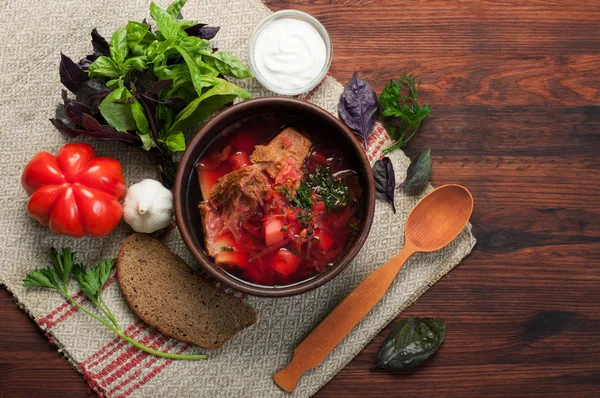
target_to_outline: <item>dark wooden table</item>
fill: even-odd
[[[297,8],[315,15],[328,28],[335,48],[331,74],[344,83],[356,69],[379,92],[387,81],[406,70],[423,76],[422,99],[431,104],[432,113],[406,151],[410,156],[427,147],[432,149],[434,165],[433,184],[460,183],[472,190],[476,205],[472,220],[478,243],[473,253],[402,315],[435,316],[448,323],[446,343],[425,366],[409,374],[370,373],[368,369],[389,327],[316,395],[320,397],[461,397],[489,395],[600,397],[600,1],[567,0],[411,1],[339,0],[266,1],[272,9]],[[0,397],[85,396],[88,388],[82,378],[51,346],[32,321],[16,307],[7,291],[0,289]]]

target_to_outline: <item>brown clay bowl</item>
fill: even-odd
[[[307,102],[290,98],[273,97],[249,100],[232,106],[214,117],[200,129],[192,139],[183,155],[178,168],[173,192],[177,225],[185,243],[190,251],[208,273],[219,281],[232,288],[251,295],[276,297],[296,295],[316,288],[331,280],[343,271],[354,258],[362,247],[369,233],[373,219],[375,204],[375,186],[369,162],[361,145],[347,127],[329,112]],[[326,135],[325,139],[341,150],[346,159],[357,173],[363,191],[361,219],[359,225],[359,230],[343,255],[334,265],[323,272],[309,279],[292,285],[271,287],[253,284],[242,280],[228,273],[214,263],[213,259],[206,254],[201,217],[197,205],[203,200],[199,189],[198,178],[194,165],[211,143],[224,129],[241,120],[262,114],[282,114],[302,120],[313,126],[319,126],[319,131]]]

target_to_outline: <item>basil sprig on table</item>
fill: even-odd
[[[406,179],[398,187],[403,189],[410,195],[418,194],[426,185],[431,177],[432,173],[432,163],[430,153],[430,149],[426,149],[418,154],[415,158],[412,159],[408,168]]]
[[[126,341],[143,351],[153,355],[169,359],[198,360],[208,359],[205,354],[176,354],[164,352],[153,349],[126,335],[121,328],[103,298],[102,291],[109,278],[116,261],[115,259],[102,259],[97,266],[87,269],[82,265],[76,262],[76,253],[66,248],[59,252],[53,247],[51,253],[52,266],[35,270],[28,273],[23,281],[23,286],[45,288],[56,290],[68,301],[88,316],[100,323]],[[95,311],[84,307],[82,303],[75,300],[69,291],[68,282],[72,277],[77,281],[78,286],[96,309]]]
[[[216,35],[218,28],[181,18],[180,12],[186,0],[177,0],[165,10],[151,3],[149,12],[159,28],[155,31],[145,22],[128,21],[127,25],[115,31],[109,44],[94,28],[92,32],[92,45],[95,52],[76,63],[65,55],[61,56],[60,77],[62,84],[76,96],[75,100],[70,99],[63,89],[63,106],[58,106],[56,118],[50,119],[56,128],[69,136],[86,135],[101,140],[116,140],[133,144],[145,149],[160,169],[164,184],[168,186],[173,182],[176,165],[172,159],[172,153],[185,150],[186,144],[185,132],[237,98],[249,99],[250,95],[245,90],[226,80],[226,76],[240,79],[252,77],[251,71],[229,52],[212,49],[208,40]]]
[[[446,325],[443,321],[432,318],[428,318],[408,317],[400,321],[392,330],[381,345],[377,355],[377,363],[370,369],[373,370],[379,368],[395,371],[399,371],[412,369],[420,365],[436,351],[441,345],[445,338]]]

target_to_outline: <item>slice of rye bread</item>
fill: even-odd
[[[161,333],[179,340],[194,344],[200,348],[213,349],[218,348],[240,331],[256,322],[257,318],[255,310],[240,299],[233,297],[218,289],[195,272],[178,256],[161,242],[147,235],[141,234],[134,234],[125,241],[118,252],[117,261],[117,275],[123,293],[132,310],[146,323],[158,329]]]

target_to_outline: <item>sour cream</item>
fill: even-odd
[[[288,17],[283,17],[269,22],[254,38],[253,49],[251,55],[257,79],[267,87],[281,94],[298,94],[311,89],[323,78],[328,68],[331,59],[330,48],[330,43],[326,43],[322,35],[313,24],[301,19]],[[326,35],[324,28],[314,18],[307,16],[322,28]]]

